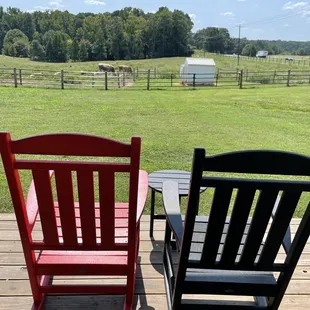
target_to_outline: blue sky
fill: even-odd
[[[242,36],[246,36],[250,39],[271,39],[294,40],[310,40],[310,1],[257,0],[216,0],[212,1],[204,0],[159,0],[155,1],[139,0],[40,0],[2,0],[1,3],[4,7],[11,6],[20,8],[24,11],[54,9],[68,10],[73,13],[84,12],[92,12],[96,13],[100,12],[113,11],[128,6],[137,7],[149,12],[155,11],[162,6],[166,6],[172,9],[178,9],[182,10],[190,15],[195,25],[194,31],[208,26],[225,27],[229,29],[232,36],[238,36],[238,30],[235,24],[243,23],[242,32]]]

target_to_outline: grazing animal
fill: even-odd
[[[106,64],[99,64],[99,72],[113,72],[114,74],[115,70],[114,67],[112,65]]]
[[[123,72],[132,74],[132,68],[129,66],[123,65],[119,65],[119,72]]]

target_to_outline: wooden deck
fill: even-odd
[[[0,309],[18,309],[22,310],[30,309],[32,304],[32,300],[27,273],[14,214],[0,214]],[[141,225],[140,263],[137,273],[136,296],[136,309],[150,310],[155,309],[166,310],[167,308],[162,266],[161,262],[162,258],[162,250],[164,231],[164,221],[156,220],[154,228],[154,239],[156,240],[151,241],[148,235],[149,225],[149,217],[143,215]],[[310,243],[308,242],[292,280],[288,288],[287,293],[280,308],[281,310],[310,309]],[[89,309],[122,310],[124,296],[76,296],[66,297],[52,296],[47,298],[45,309],[51,310],[70,309]],[[69,283],[73,281],[76,283],[119,283],[125,280],[120,277],[116,278],[106,277],[94,277],[90,276],[86,278],[77,278],[59,277],[56,281],[59,283]],[[298,219],[294,219],[291,226],[292,234],[296,232]]]

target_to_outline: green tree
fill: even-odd
[[[3,45],[3,54],[12,56],[12,52],[13,50],[11,46],[13,45],[15,49],[16,53],[16,56],[21,57],[26,57],[28,56],[29,48],[29,42],[28,38],[23,32],[18,29],[12,29],[14,30],[9,30],[6,34],[4,38]]]
[[[17,53],[17,52],[13,44],[12,44],[10,45],[9,46],[7,51],[7,55],[9,56],[16,57]]]
[[[306,55],[305,49],[301,48],[297,51],[298,56],[299,55],[302,56]]]
[[[28,40],[22,39],[18,39],[20,40],[16,40],[14,44],[13,44],[15,48],[16,52],[16,55],[19,57],[28,57],[29,55],[29,48],[30,48]]]
[[[21,19],[21,31],[23,31],[27,37],[31,40],[33,39],[33,35],[35,31],[35,25],[33,19],[32,14],[28,13],[23,13]]]
[[[30,59],[33,60],[37,61],[44,60],[45,58],[45,52],[43,47],[38,40],[33,40],[30,46]]]
[[[188,15],[179,10],[175,10],[173,13],[173,30],[172,28],[173,34],[173,55],[176,56],[190,56],[190,52],[191,50],[189,47],[189,42],[191,30],[193,26],[193,23]]]
[[[53,38],[54,59],[51,61],[60,62],[66,62],[68,59],[68,47],[67,36],[61,31],[56,31]]]
[[[39,32],[35,31],[37,32],[34,32],[33,36],[33,40],[36,40],[40,42],[41,45],[42,41],[42,36]]]
[[[253,44],[248,44],[243,48],[242,53],[243,56],[255,57],[258,51],[255,45]]]
[[[71,51],[71,59],[76,61],[80,59],[80,49],[78,41],[76,40],[77,39],[73,40]]]
[[[127,45],[127,44],[124,33],[123,25],[122,21],[120,17],[116,17],[112,20],[112,24],[110,29],[111,31],[111,52],[115,60],[124,59],[126,55]]]
[[[88,60],[88,45],[86,41],[84,40],[83,39],[80,43],[79,52],[79,56],[81,61],[85,61]]]
[[[47,38],[46,51],[46,59],[51,62],[66,62],[68,59],[69,54],[68,47],[68,36],[64,33],[60,31],[55,31],[57,32],[49,32],[48,36],[45,37],[45,41]]]

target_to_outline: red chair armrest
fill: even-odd
[[[139,177],[138,194],[137,211],[137,215],[136,222],[138,223],[141,217],[144,210],[147,198],[148,192],[148,175],[146,171],[140,170],[139,173]]]
[[[30,229],[31,230],[32,230],[35,224],[36,219],[38,214],[38,205],[36,193],[35,188],[34,181],[32,180],[28,193],[27,197],[26,206],[27,213]],[[50,171],[50,177],[52,177],[54,173],[54,171]]]

